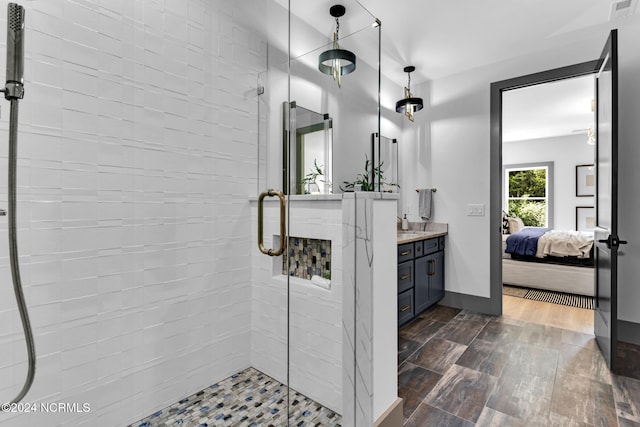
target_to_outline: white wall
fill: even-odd
[[[430,86],[428,106],[416,116],[416,123],[411,126],[418,138],[415,143],[429,151],[423,156],[411,173],[417,180],[438,188],[435,199],[435,221],[449,223],[449,242],[446,259],[446,290],[489,298],[489,217],[468,217],[465,213],[466,203],[481,203],[489,207],[489,154],[490,150],[489,127],[490,83],[532,73],[592,60],[598,57],[607,38],[609,29],[604,27],[580,31],[541,42],[541,51],[422,84],[416,92],[425,98],[423,87]],[[619,21],[620,85],[620,164],[621,184],[620,235],[631,243],[623,248],[624,255],[620,259],[619,289],[620,293],[619,318],[640,323],[640,313],[636,309],[640,300],[640,290],[634,279],[640,275],[640,265],[633,262],[640,258],[640,229],[637,225],[637,214],[640,210],[640,201],[636,196],[640,182],[640,173],[634,163],[640,156],[640,145],[637,141],[640,130],[640,123],[635,117],[640,101],[640,59],[635,51],[640,34],[640,24],[635,17],[635,21]],[[410,214],[417,217],[417,200]],[[431,159],[424,164],[421,159]]]
[[[418,194],[415,190],[425,188],[435,188],[432,176],[434,158],[431,149],[431,138],[429,125],[430,107],[429,109],[431,84],[427,82],[415,86],[412,90],[414,96],[422,97],[426,107],[415,114],[415,121],[412,122],[402,116],[402,137],[399,146],[399,175],[401,199],[399,203],[401,212],[406,213],[409,220],[416,222],[421,221],[418,211]],[[439,201],[440,195],[435,192],[434,196],[433,214],[440,207]]]
[[[554,207],[553,228],[561,230],[575,230],[575,206],[594,206],[594,197],[576,197],[576,180],[575,176],[576,170],[575,165],[593,164],[594,158],[594,146],[586,143],[586,135],[580,134],[532,140],[503,143],[503,165],[510,165],[527,163],[554,162],[554,180],[553,184],[554,196]]]
[[[244,93],[255,94],[255,73],[266,65],[266,45],[260,37],[238,24],[235,18],[244,14],[233,1],[77,2],[55,0],[26,3],[26,28],[25,100],[21,103],[18,182],[19,244],[26,298],[34,330],[38,364],[34,386],[26,401],[89,402],[91,413],[1,415],[0,424],[15,426],[52,425],[126,425],[249,365],[250,307],[249,203],[246,196],[256,187],[256,99]],[[6,286],[0,287],[0,401],[11,399],[23,384],[26,354],[11,288],[6,245],[1,244],[0,274]],[[0,124],[5,138],[9,114],[3,114]],[[6,177],[6,162],[3,158],[1,175]],[[4,224],[0,241],[7,242]]]

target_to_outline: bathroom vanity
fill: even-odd
[[[408,322],[442,299],[444,295],[444,251],[446,230],[420,232],[419,231],[398,232],[397,246],[398,268],[397,282],[398,302],[398,325],[400,326]]]

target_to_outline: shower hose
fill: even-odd
[[[16,403],[22,400],[29,390],[34,380],[36,364],[36,357],[34,339],[22,288],[19,265],[17,242],[16,211],[16,183],[17,161],[17,139],[18,117],[18,100],[13,98],[10,102],[9,152],[8,181],[8,226],[10,261],[11,272],[13,283],[14,291],[19,312],[22,323],[28,356],[28,369],[25,382],[21,391],[10,403]]]

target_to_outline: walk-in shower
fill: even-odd
[[[20,392],[10,403],[20,402],[28,392],[34,380],[36,365],[35,343],[22,287],[17,240],[17,210],[16,206],[17,192],[17,149],[18,127],[18,110],[19,100],[24,98],[23,76],[24,72],[24,63],[25,15],[23,6],[9,2],[7,10],[7,45],[6,84],[3,90],[5,99],[10,101],[9,138],[8,171],[8,230],[11,274],[15,296],[19,311],[27,348],[28,360],[28,368],[24,384]]]
[[[380,51],[381,23],[356,0],[340,1],[346,12],[340,19],[340,46],[357,54],[358,69],[337,81],[318,70],[318,57],[333,46],[334,21],[329,14],[331,3],[302,0],[172,0],[156,1],[48,0],[24,2],[18,15],[28,17],[24,60],[19,37],[7,43],[9,61],[5,94],[12,104],[11,118],[0,122],[10,128],[8,234],[12,240],[10,264],[0,245],[0,277],[11,270],[17,284],[18,311],[7,287],[0,287],[0,394],[4,402],[16,395],[27,371],[26,386],[15,400],[37,405],[38,412],[0,411],[0,426],[146,426],[169,422],[178,425],[315,425],[370,426],[390,404],[386,395],[397,393],[395,337],[373,344],[373,336],[380,331],[394,333],[395,303],[373,310],[372,280],[393,282],[395,266],[371,270],[371,266],[393,258],[396,208],[389,194],[340,194],[339,183],[355,180],[371,160],[371,133],[380,133]],[[17,106],[22,96],[22,67],[28,102],[20,102],[20,145],[16,160]],[[27,366],[18,313],[26,333],[30,361],[35,363],[34,340],[37,345],[37,376],[32,363]],[[12,36],[20,35],[23,21],[9,18]],[[320,113],[321,121],[304,122],[304,109]],[[323,171],[312,186],[308,168],[315,165]],[[20,288],[16,233],[18,238],[24,295]],[[271,189],[282,192],[284,198],[259,196]],[[374,215],[373,202],[392,205]],[[360,275],[371,279],[365,287],[355,283]],[[400,121],[394,110],[388,110],[389,122]],[[375,301],[393,301],[393,288],[387,286],[390,296]],[[371,240],[383,229],[385,238]]]

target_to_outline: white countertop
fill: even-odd
[[[418,231],[413,231],[403,232],[399,231],[397,235],[397,244],[403,244],[421,240],[443,236],[447,235],[449,233],[446,231],[424,231],[426,232]]]
[[[401,244],[413,242],[436,237],[444,236],[448,234],[448,224],[444,223],[426,223],[426,230],[421,230],[425,223],[411,223],[410,230],[407,231],[397,230],[397,244]]]

